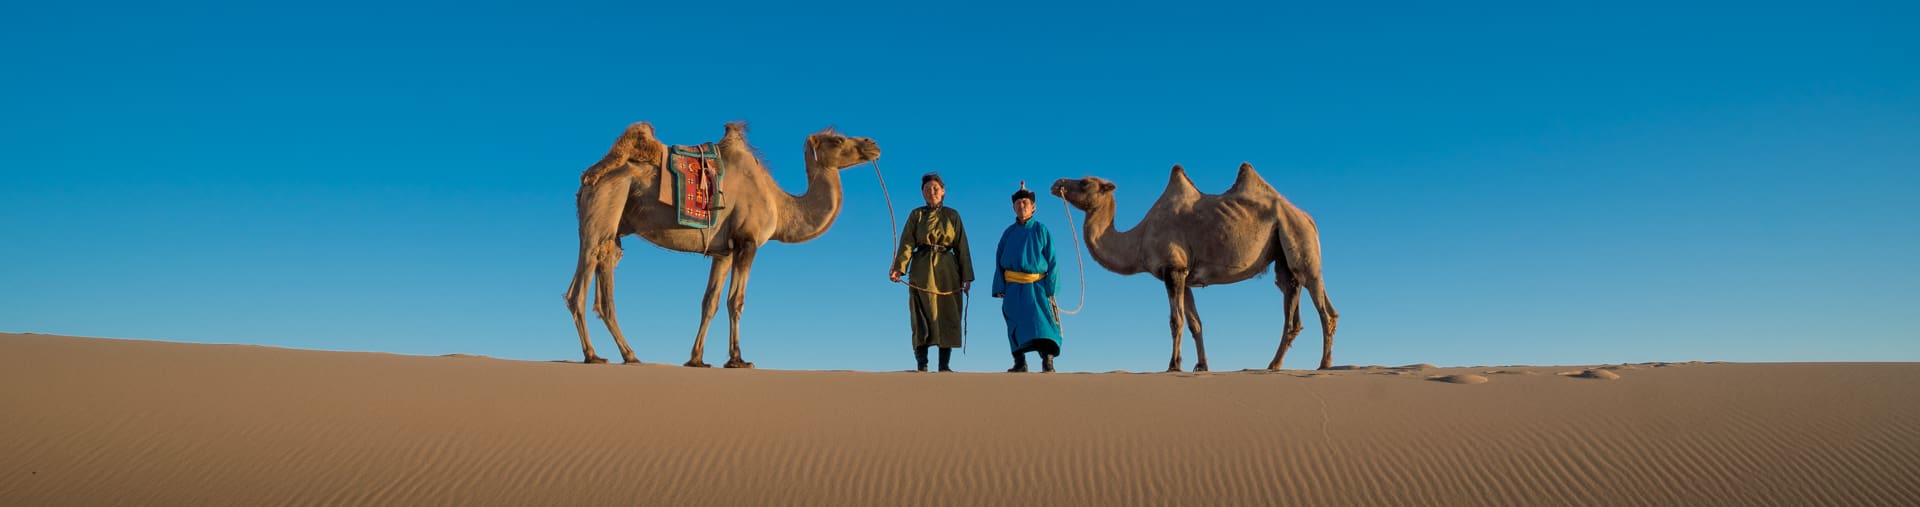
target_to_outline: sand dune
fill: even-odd
[[[1912,504],[1920,493],[1920,364],[1665,364],[1553,367],[1358,367],[1345,370],[1160,374],[938,374],[699,369],[306,351],[259,347],[0,334],[0,505],[51,505],[126,503],[181,505],[310,503],[333,504],[1116,504],[1485,505]]]

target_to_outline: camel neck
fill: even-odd
[[[1115,215],[1113,207],[1109,205],[1090,212],[1084,226],[1089,255],[1099,264],[1109,270],[1123,275],[1144,272],[1143,264],[1140,260],[1138,226],[1133,230],[1122,232],[1117,230],[1114,223]]]
[[[776,204],[780,214],[779,226],[774,232],[772,239],[783,242],[794,243],[810,240],[824,234],[836,219],[842,203],[842,190],[838,169],[808,167],[808,187],[803,194],[796,196],[783,191],[777,193]]]

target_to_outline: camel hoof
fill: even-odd
[[[603,358],[596,355],[591,355],[584,358],[583,364],[603,364],[607,363],[607,360]]]
[[[1164,372],[1173,373],[1177,373],[1183,371],[1177,366],[1171,366]]]
[[[735,368],[750,369],[754,368],[754,364],[737,358],[728,361],[724,366],[726,368]]]
[[[631,357],[627,357],[623,359],[622,365],[638,365],[642,362],[636,358]]]
[[[701,368],[709,368],[710,365],[701,361],[697,361],[691,360],[683,364],[684,367]]]
[[[1205,372],[1209,370],[1205,362],[1199,363],[1194,367],[1192,371],[1197,372]]]

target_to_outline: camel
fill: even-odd
[[[687,367],[708,367],[703,360],[705,335],[718,304],[721,285],[732,274],[728,298],[730,368],[753,368],[753,364],[742,359],[738,324],[744,307],[744,294],[757,250],[770,240],[792,243],[806,242],[825,233],[836,219],[842,204],[841,170],[879,158],[879,146],[870,138],[844,136],[829,128],[807,136],[804,147],[808,189],[798,197],[780,189],[746,138],[745,123],[727,123],[718,151],[727,173],[721,181],[722,207],[716,207],[714,226],[704,229],[679,226],[676,209],[658,201],[659,173],[666,164],[667,147],[655,138],[653,126],[643,121],[628,126],[603,159],[584,171],[576,198],[580,240],[577,268],[564,297],[579,335],[585,363],[605,363],[591,345],[584,316],[590,280],[597,281],[593,310],[600,316],[619,347],[624,364],[639,363],[618,325],[613,300],[614,270],[622,255],[621,237],[632,234],[668,250],[701,254],[713,258],[697,333]]]
[[[1201,324],[1191,288],[1240,282],[1263,273],[1269,264],[1275,264],[1276,284],[1283,293],[1285,311],[1282,341],[1267,369],[1276,371],[1303,326],[1299,314],[1299,292],[1303,288],[1310,293],[1320,317],[1325,345],[1319,369],[1331,368],[1331,351],[1338,315],[1325,293],[1317,228],[1312,218],[1287,200],[1255,172],[1250,164],[1242,163],[1234,186],[1221,195],[1199,193],[1180,165],[1173,166],[1167,187],[1139,224],[1127,232],[1115,231],[1114,183],[1098,177],[1057,179],[1050,192],[1088,214],[1084,227],[1089,253],[1103,268],[1124,275],[1147,272],[1164,283],[1170,305],[1173,351],[1167,372],[1181,370],[1181,332],[1183,325],[1191,332],[1199,358],[1193,371],[1208,371]]]

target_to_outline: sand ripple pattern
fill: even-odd
[[[1436,368],[1401,377],[1358,369],[1309,378],[1302,372],[1240,372],[1182,376],[1126,373],[1030,375],[695,370],[662,366],[623,367],[0,334],[0,498],[3,504],[334,505],[717,505],[978,504],[1604,505],[1911,505],[1920,487],[1920,364],[1700,364],[1614,369],[1621,378],[1604,382],[1553,374],[1570,368],[1539,368],[1535,375],[1492,374],[1476,385],[1426,381],[1428,375],[1474,375],[1488,370]]]

